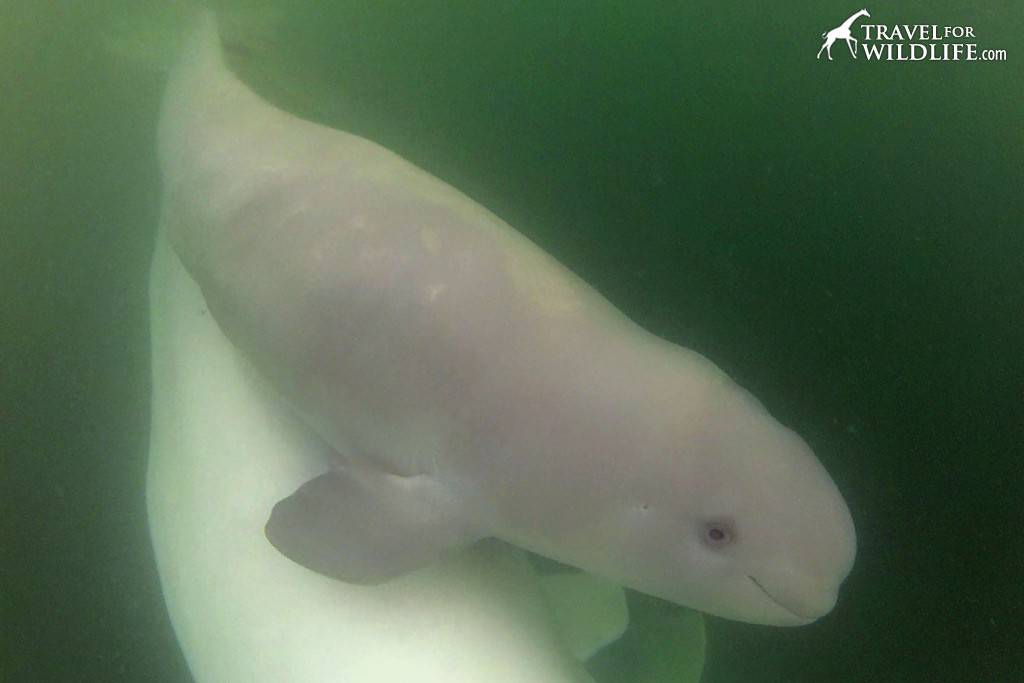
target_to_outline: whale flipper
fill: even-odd
[[[453,499],[431,475],[403,476],[379,470],[346,466],[329,471],[306,482],[293,494],[275,505],[265,528],[266,536],[278,550],[295,562],[319,573],[352,583],[376,584],[437,561],[443,555],[464,547],[483,536],[475,533],[462,521]]]

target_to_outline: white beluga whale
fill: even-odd
[[[169,85],[160,124],[159,149],[164,180],[163,231],[222,332],[303,423],[324,452],[299,486],[267,510],[266,537],[283,555],[316,572],[352,584],[378,584],[438,564],[480,540],[494,537],[652,595],[724,617],[760,624],[807,624],[830,611],[854,560],[855,533],[847,505],[806,443],[706,358],[643,331],[583,281],[497,217],[446,184],[373,142],[292,116],[262,100],[230,72],[223,59],[215,23],[208,15],[191,37]]]

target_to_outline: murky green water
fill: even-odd
[[[1023,10],[1017,3],[898,2],[870,8],[875,23],[973,26],[980,47],[1007,49],[1006,62],[853,60],[842,40],[832,47],[833,61],[813,59],[825,32],[857,9],[843,3],[399,2],[281,2],[271,30],[256,19],[239,29],[238,69],[268,98],[305,116],[371,137],[459,187],[555,254],[645,327],[710,357],[758,395],[772,412],[807,438],[843,490],[858,526],[860,555],[835,612],[815,625],[789,631],[709,619],[706,683],[1024,680],[1024,96],[1021,91]],[[149,386],[146,280],[159,200],[153,137],[170,29],[134,3],[18,0],[0,6],[0,542],[0,677],[6,681],[188,681],[188,674],[165,615],[148,540],[143,500]],[[599,681],[655,681],[657,646],[671,649],[672,608],[637,597],[632,632],[593,664]]]

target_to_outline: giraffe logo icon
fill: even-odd
[[[835,41],[841,39],[846,41],[853,57],[857,59],[858,40],[851,35],[850,27],[860,16],[871,17],[866,9],[862,9],[850,17],[839,26],[821,35],[825,40],[817,55],[818,59],[824,50],[831,61],[831,47]]]

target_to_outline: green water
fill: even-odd
[[[822,34],[858,8],[844,3],[524,2],[276,2],[281,21],[237,49],[237,67],[267,98],[305,116],[371,137],[459,187],[555,254],[645,327],[717,361],[811,443],[849,501],[859,531],[859,559],[833,614],[812,626],[786,631],[709,618],[706,683],[1024,680],[1024,56],[1024,8],[1018,3],[895,2],[870,8],[875,22],[974,26],[979,46],[1007,49],[1006,62],[855,62],[841,41],[832,46],[833,61],[814,59]],[[162,84],[163,32],[139,19],[139,2],[15,0],[0,6],[0,552],[0,681],[189,681],[160,598],[142,504],[149,391],[146,277],[159,199],[153,135]],[[633,631],[593,664],[599,682],[644,681],[658,667],[656,642],[671,650],[673,609],[636,597]],[[229,3],[250,12],[256,3]]]

